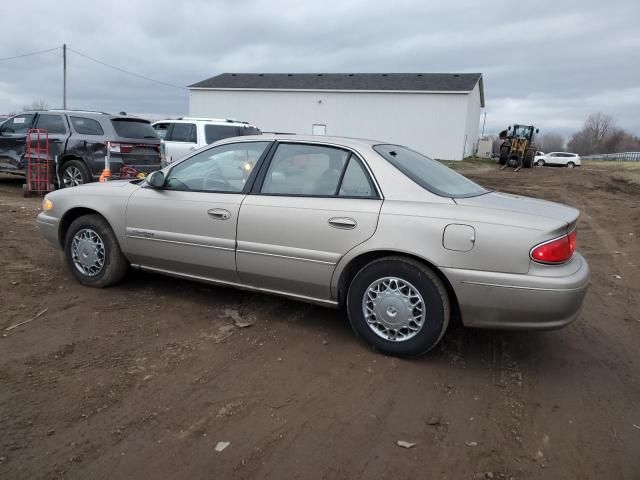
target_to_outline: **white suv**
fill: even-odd
[[[574,153],[562,152],[551,152],[539,158],[536,157],[535,162],[536,166],[552,165],[565,166],[568,168],[573,168],[581,165],[581,159],[579,155]]]
[[[161,145],[161,152],[164,163],[168,164],[181,158],[199,148],[225,138],[237,136],[256,135],[261,133],[259,129],[249,123],[234,120],[205,118],[182,117],[175,120],[163,120],[153,123],[153,127],[162,140]]]

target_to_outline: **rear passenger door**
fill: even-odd
[[[95,178],[101,173],[104,167],[104,160],[106,153],[106,141],[104,129],[98,120],[78,115],[69,115],[69,121],[74,134],[68,139],[67,144],[66,152],[76,157],[82,158],[89,169],[91,175]]]
[[[238,224],[236,257],[239,277],[242,282],[254,286],[302,297],[326,300],[330,299],[330,282],[337,263],[348,251],[372,236],[376,228],[382,200],[363,164],[356,154],[346,149],[316,144],[280,143],[276,147],[269,164],[262,167],[253,190],[242,203]]]
[[[163,141],[164,143],[166,162],[172,163],[186,156],[198,148],[198,135],[195,123],[180,122],[171,124],[167,131],[166,135]]]

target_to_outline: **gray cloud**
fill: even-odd
[[[430,2],[411,0],[377,3],[364,1],[302,2],[280,0],[260,1],[133,1],[114,0],[94,2],[34,1],[24,5],[13,2],[3,5],[0,20],[0,58],[66,44],[75,50],[130,71],[182,87],[222,72],[482,72],[485,76],[487,131],[495,131],[513,122],[533,122],[543,130],[567,134],[576,129],[590,112],[601,111],[614,115],[619,125],[640,135],[640,31],[636,26],[640,15],[640,3],[635,0],[618,1],[508,2]],[[70,52],[68,105],[72,107],[172,115],[188,113],[188,91],[160,85],[117,72]],[[61,105],[61,51],[0,62],[0,112],[17,110],[34,100],[45,99],[52,107]]]

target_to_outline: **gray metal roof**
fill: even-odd
[[[299,90],[394,91],[460,92],[471,92],[478,82],[482,82],[482,75],[478,73],[333,73],[296,73],[292,74],[280,73],[274,74],[266,73],[262,74],[252,73],[224,73],[190,85],[189,88],[200,89],[234,89]]]

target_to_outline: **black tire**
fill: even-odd
[[[545,161],[543,159],[539,159],[536,163],[537,166],[541,167],[545,165]]]
[[[567,163],[566,167],[569,168],[573,168],[575,167],[575,163],[570,161],[570,162]]]
[[[108,223],[104,218],[96,214],[83,215],[72,222],[65,236],[64,246],[65,260],[69,269],[77,280],[84,285],[99,288],[107,287],[118,283],[125,275],[128,269],[128,263],[120,248],[116,237]],[[84,273],[74,262],[72,251],[74,237],[83,230],[86,232],[90,231],[96,234],[101,242],[104,250],[102,256],[103,260],[101,268],[93,274]],[[77,251],[81,256],[83,247],[81,243]]]
[[[523,162],[523,167],[526,168],[530,168],[533,166],[533,162],[535,154],[534,150],[528,149],[530,150],[526,150],[524,155]]]
[[[521,166],[521,159],[519,155],[515,153],[510,155],[507,161],[507,165],[512,168],[517,168]]]
[[[442,282],[434,272],[423,264],[414,260],[402,257],[387,257],[373,261],[362,268],[351,281],[347,295],[347,312],[352,328],[357,335],[376,349],[385,354],[400,357],[411,357],[420,355],[429,351],[440,341],[448,326],[450,317],[450,307],[449,298],[445,287]],[[384,338],[373,329],[367,322],[364,311],[365,294],[371,285],[388,277],[392,277],[408,283],[419,293],[422,298],[425,307],[423,325],[413,337],[400,341],[395,341]]]
[[[504,165],[508,162],[507,161],[510,151],[510,147],[505,145],[504,145],[500,147],[499,161],[499,165]]]
[[[63,164],[60,170],[60,177],[62,181],[61,189],[91,182],[92,178],[86,165],[81,160],[69,160]]]

